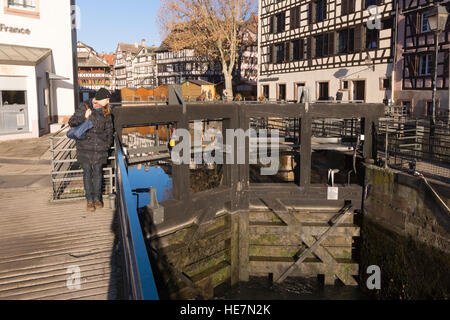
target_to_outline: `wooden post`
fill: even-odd
[[[184,164],[180,165],[173,165],[172,167],[173,183],[174,181],[173,190],[173,194],[175,199],[181,201],[185,201],[189,199],[190,189],[190,175],[189,164]],[[185,114],[182,119],[177,125],[177,129],[184,129],[189,130],[189,123]]]
[[[242,211],[239,215],[239,280],[242,282],[248,282],[249,280],[249,211]]]
[[[231,235],[230,252],[231,274],[231,286],[233,286],[239,282],[239,269],[240,271],[239,258],[239,217],[240,213],[230,213],[231,227]]]
[[[300,187],[308,188],[311,183],[311,172],[312,150],[312,118],[306,114],[301,120],[301,143],[300,166]]]
[[[373,125],[374,123],[372,118],[368,117],[366,117],[364,123],[364,158],[366,162],[370,159],[372,158],[373,131]]]

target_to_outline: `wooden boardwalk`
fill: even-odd
[[[120,247],[117,218],[114,212],[106,208],[93,213],[85,212],[85,201],[50,203],[51,188],[22,188],[20,189],[7,189],[0,191],[0,300],[33,300],[37,299],[52,300],[86,299],[93,300],[122,299],[122,272],[120,268]],[[79,267],[81,281],[79,289],[70,290],[67,285],[71,274],[67,273],[70,267]]]

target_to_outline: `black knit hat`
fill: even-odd
[[[95,96],[95,100],[99,101],[104,99],[111,98],[111,94],[107,89],[103,88],[99,89],[101,90],[98,90]]]

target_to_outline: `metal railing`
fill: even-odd
[[[80,200],[85,198],[85,193],[83,179],[83,170],[77,162],[76,145],[75,140],[67,138],[66,133],[69,127],[66,126],[50,137],[51,167],[51,175],[53,191],[52,201],[73,200]],[[108,165],[103,170],[103,191],[104,197],[115,192],[115,186],[114,157],[110,157]]]
[[[128,298],[132,300],[158,300],[159,298],[142,231],[137,210],[137,198],[133,196],[123,153],[117,137],[115,140],[115,150],[117,181],[117,190],[118,212],[120,220],[121,232],[125,264],[125,272]]]
[[[407,117],[388,117],[381,120],[378,129],[378,137],[377,142],[379,154],[385,165],[400,170],[412,170],[417,171],[429,177],[449,183],[450,181],[450,128],[449,124],[442,121],[438,121],[434,136],[430,136],[430,122],[426,119],[410,119]]]

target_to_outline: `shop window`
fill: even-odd
[[[5,105],[25,105],[25,91],[2,91],[2,104]]]

